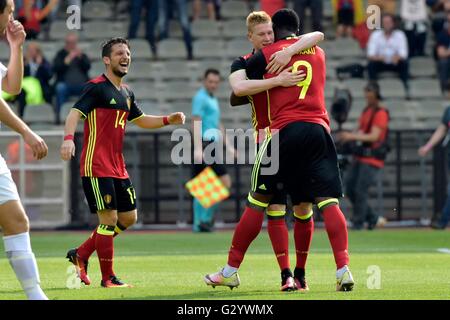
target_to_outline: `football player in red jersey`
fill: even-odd
[[[84,140],[81,158],[80,171],[84,190],[91,212],[97,213],[99,220],[99,225],[87,240],[76,249],[69,250],[67,257],[76,267],[80,279],[87,285],[91,284],[87,272],[88,260],[93,251],[97,251],[102,275],[101,287],[125,287],[129,286],[118,279],[113,270],[113,237],[135,223],[137,218],[135,190],[129,178],[125,165],[122,152],[124,134],[127,120],[142,128],[149,129],[159,128],[170,124],[174,125],[183,124],[186,116],[181,112],[173,113],[167,116],[157,116],[145,115],[137,105],[134,94],[122,81],[123,77],[127,74],[131,61],[130,47],[128,41],[122,38],[112,38],[103,45],[102,52],[103,61],[106,67],[105,73],[87,83],[81,96],[72,109],[66,119],[64,141],[61,147],[61,159],[70,160],[75,153],[74,135],[78,120],[84,118]]]
[[[316,46],[294,55],[288,65],[295,72],[301,69],[306,71],[306,78],[293,87],[276,87],[268,91],[270,110],[270,132],[266,137],[256,159],[278,155],[279,171],[274,175],[263,174],[266,165],[261,161],[257,161],[254,167],[255,173],[252,177],[252,186],[244,213],[254,215],[262,213],[268,205],[279,183],[283,183],[291,197],[294,205],[294,210],[297,214],[300,202],[314,202],[322,214],[333,251],[337,268],[336,275],[338,291],[349,291],[353,289],[354,281],[349,269],[348,236],[345,218],[339,207],[338,198],[342,196],[342,185],[334,143],[330,135],[329,120],[325,105],[324,93],[326,68],[324,51]],[[246,73],[250,79],[270,79],[276,75],[265,72],[272,54],[290,45],[297,40],[299,20],[294,11],[289,9],[281,9],[272,18],[276,42],[255,53],[247,62]],[[234,283],[233,278],[238,278],[236,269],[227,264],[221,272],[206,276],[217,282],[226,283]],[[274,135],[277,135],[278,144],[271,144]],[[243,250],[232,248],[238,255]],[[230,250],[230,256],[234,251]]]
[[[266,90],[276,86],[292,86],[304,79],[304,71],[293,73],[287,68],[277,76],[268,80],[259,80],[247,81],[246,69],[246,61],[258,50],[273,43],[274,37],[271,19],[269,15],[263,11],[249,13],[247,18],[248,38],[253,46],[253,52],[235,59],[231,67],[230,83],[234,91],[241,95],[245,94],[250,95],[242,101],[232,94],[230,104],[235,105],[251,102],[252,110],[252,123],[256,133],[256,141],[258,145],[264,140],[264,129],[270,125],[268,114],[268,103]],[[313,233],[312,203],[300,203],[301,215],[295,215],[294,235],[297,261],[296,266],[298,278],[294,278],[291,271],[288,250],[289,244],[288,231],[285,221],[287,194],[282,190],[277,189],[266,211],[268,218],[268,231],[274,252],[277,258],[281,273],[281,291],[303,290],[308,290],[305,274],[305,265]],[[313,46],[323,39],[323,34],[319,32],[313,32],[305,35],[289,47],[274,54],[271,59],[269,70],[281,71],[295,53]],[[235,230],[232,243],[233,248],[247,248],[254,239],[260,232],[264,217],[263,215],[246,215],[241,217],[240,221]],[[229,255],[240,259],[229,260],[228,264],[238,268],[242,261],[244,255]],[[239,241],[241,245],[236,245]]]

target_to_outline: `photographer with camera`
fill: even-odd
[[[377,83],[371,82],[365,88],[365,93],[367,106],[363,111],[359,119],[359,127],[357,131],[351,132],[341,131],[336,136],[337,142],[346,145],[353,155],[353,159],[345,179],[346,194],[352,203],[353,207],[353,217],[352,221],[354,230],[360,230],[364,227],[364,222],[368,222],[368,229],[371,230],[384,224],[386,220],[374,213],[368,202],[368,192],[370,187],[375,183],[380,170],[384,165],[384,160],[390,148],[387,143],[388,133],[389,113],[380,103],[381,97],[379,87]]]

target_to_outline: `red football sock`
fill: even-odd
[[[113,261],[114,251],[113,242],[114,226],[100,225],[97,230],[96,241],[96,249],[99,260],[102,276],[102,280],[105,281],[110,279],[110,276],[114,275],[113,266]]]
[[[228,257],[228,265],[232,267],[238,268],[242,262],[245,254],[249,246],[259,233],[261,229],[264,218],[264,211],[258,211],[247,206],[246,207],[243,214],[240,220],[235,229],[233,237],[231,246]]]
[[[324,219],[326,230],[332,247],[337,269],[341,268],[345,265],[349,265],[348,242],[348,235],[345,217],[337,204],[335,204],[327,207],[322,210],[322,214]]]
[[[306,262],[308,255],[314,229],[314,222],[312,217],[308,222],[302,222],[295,218],[294,229],[294,236],[296,252],[296,259],[297,257],[296,266],[298,268],[305,269]]]
[[[288,252],[289,246],[289,236],[287,227],[285,221],[284,217],[281,219],[268,219],[268,232],[272,245],[275,254],[277,258],[280,270],[290,268],[290,264]]]
[[[78,256],[82,259],[87,261],[95,250],[95,244],[97,232],[96,233],[97,228],[96,228],[85,242],[78,247],[77,252]],[[123,226],[118,223],[117,224],[114,230],[114,234],[113,237],[115,237],[125,230],[127,228]]]
[[[98,229],[95,229],[87,240],[82,244],[78,247],[77,252],[78,256],[82,259],[84,260],[88,260],[89,258],[95,250],[96,237],[97,233],[96,230]]]

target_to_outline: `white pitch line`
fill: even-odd
[[[438,248],[437,251],[441,253],[450,254],[450,249],[448,248]]]

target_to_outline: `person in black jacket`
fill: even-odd
[[[51,103],[52,96],[52,92],[51,87],[49,82],[53,75],[51,64],[49,62],[44,56],[41,49],[40,45],[36,42],[29,42],[27,48],[26,54],[24,60],[24,77],[33,77],[40,81],[39,82],[41,86],[42,91],[44,100]],[[32,94],[26,90],[22,90],[18,97],[19,107],[19,115],[21,118],[23,117],[25,108],[27,104],[26,101],[27,94]]]
[[[54,64],[53,69],[56,75],[56,85],[55,89],[56,97],[55,120],[56,124],[60,124],[60,115],[59,115],[62,105],[67,101],[70,96],[77,96],[81,94],[84,83],[88,81],[89,79],[88,73],[91,66],[90,61],[86,54],[84,54],[78,45],[78,35],[75,33],[70,33],[66,36],[65,43],[65,47],[58,52],[54,60]]]

